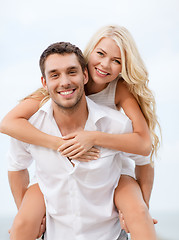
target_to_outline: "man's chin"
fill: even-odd
[[[64,103],[60,102],[59,104],[59,102],[55,102],[58,107],[59,108],[67,111],[70,110],[71,110],[77,107],[78,103],[78,101],[71,101],[69,100],[68,102]]]

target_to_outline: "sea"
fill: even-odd
[[[155,226],[158,238],[158,240],[179,240],[179,212],[156,212],[153,216],[158,220],[158,224]],[[14,219],[12,218],[15,216],[0,216],[0,240],[9,240],[8,228],[9,230]]]

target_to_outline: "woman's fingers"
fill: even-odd
[[[57,150],[58,152],[62,152],[63,151],[72,145],[71,141],[67,141],[67,142],[60,146]]]
[[[72,157],[77,153],[84,151],[85,152],[84,148],[77,143],[78,144],[76,144],[72,146],[71,146],[60,153],[64,156],[67,157]]]
[[[74,140],[69,140],[65,142],[67,143],[65,143],[58,148],[57,151],[62,152],[60,153],[65,152],[65,154],[69,152],[70,150],[71,149],[77,148],[75,147],[78,146],[79,148],[80,144],[78,143],[73,139]]]
[[[75,157],[74,159],[76,159],[80,161],[86,161],[97,160],[99,157],[100,153],[98,149],[94,148],[92,149],[90,149],[90,150],[79,157]]]
[[[76,135],[76,133],[73,133],[66,135],[62,137],[65,141],[66,140],[73,139]]]

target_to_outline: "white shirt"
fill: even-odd
[[[9,171],[16,171],[28,168],[34,158],[35,162],[37,179],[41,190],[44,195],[46,206],[47,222],[47,226],[45,239],[52,240],[116,240],[120,232],[120,225],[117,212],[114,206],[113,199],[113,195],[121,173],[133,176],[133,170],[130,166],[128,159],[134,156],[130,154],[126,154],[112,150],[100,148],[100,159],[88,162],[80,162],[73,159],[74,168],[69,160],[62,156],[58,152],[38,146],[27,144],[12,138],[11,147],[8,158],[9,162]],[[97,105],[87,98],[89,114],[86,124],[85,129],[93,131],[98,130],[113,133],[124,133],[132,131],[132,125],[130,120],[121,113],[109,108]],[[53,111],[51,105],[51,101],[48,101],[37,113],[33,115],[29,121],[36,127],[45,132],[53,135],[62,136],[53,117]],[[150,162],[149,158],[135,155],[135,161],[139,164],[146,164]],[[126,162],[126,166],[122,169],[122,159]]]

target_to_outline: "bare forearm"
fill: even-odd
[[[138,182],[142,192],[144,200],[149,208],[149,202],[153,186],[154,176],[154,168],[150,165],[152,164],[146,164],[148,165],[140,166],[136,166],[136,170],[135,168],[137,182]]]
[[[0,130],[1,132],[19,140],[31,144],[38,145],[56,150],[58,149],[58,148],[64,141],[60,138],[46,134],[40,131],[33,126],[28,122],[28,120],[32,115],[38,111],[40,102],[34,99],[27,99],[21,102],[4,117],[0,124]]]
[[[29,123],[26,119],[20,118],[18,120],[14,120],[9,123],[9,125],[7,121],[4,125],[3,121],[1,124],[1,132],[17,139],[24,142],[31,144],[38,145],[43,147],[50,148],[54,150],[57,150],[59,146],[63,144],[64,142],[64,140],[62,138],[46,134],[47,133],[42,132]]]
[[[14,198],[14,200],[18,209],[19,209],[20,206],[24,195],[27,189],[29,182],[29,174],[27,169],[19,171],[9,171],[8,173],[8,177],[11,190],[12,194]]]
[[[100,146],[106,148],[113,149],[129,153],[137,154],[146,156],[147,154],[148,156],[151,150],[151,140],[146,137],[143,137],[141,136],[137,133],[115,134],[110,134],[96,131],[95,133],[94,131],[94,145]]]

